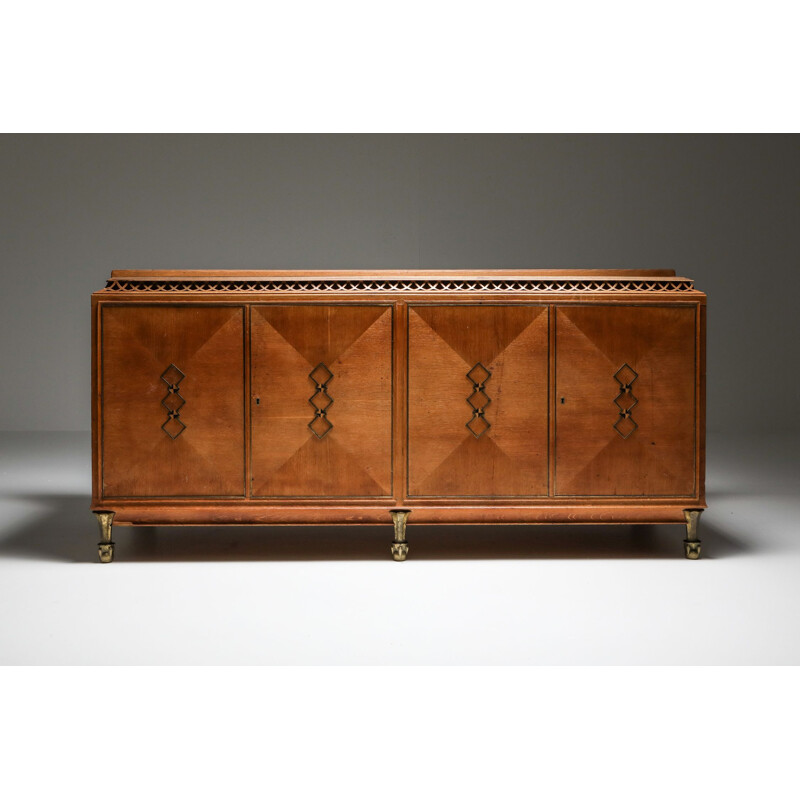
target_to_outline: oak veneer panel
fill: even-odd
[[[245,489],[244,442],[244,309],[239,307],[140,305],[118,306],[109,305],[102,308],[101,325],[102,425],[102,492],[104,497],[204,497],[243,496]],[[184,401],[178,416],[185,428],[172,439],[162,428],[169,415],[162,403],[169,390],[161,375],[173,364],[184,374],[177,388]]]
[[[556,379],[555,494],[559,496],[693,497],[695,493],[696,381],[696,307],[593,306],[556,308],[555,375]],[[626,363],[638,376],[630,386],[637,401],[630,415],[638,427],[625,439],[612,427],[621,418],[614,401],[620,394],[620,385],[613,376]]]
[[[389,497],[392,493],[392,307],[383,304],[343,305],[291,304],[251,307],[252,433],[251,448],[253,497]],[[315,394],[315,382],[308,376],[322,362],[332,374],[326,389],[332,402],[324,414],[332,428],[320,438],[308,427],[316,413],[309,399]]]
[[[540,305],[412,305],[409,309],[408,348],[408,497],[518,497],[547,495],[548,486],[548,308]],[[484,394],[490,399],[483,416],[490,426],[476,438],[467,426],[474,416],[468,400],[475,388],[467,375],[479,362],[492,374],[484,383]]]

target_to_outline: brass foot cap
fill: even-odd
[[[699,540],[684,540],[685,552],[686,558],[693,560],[699,559],[701,555],[701,544]]]
[[[101,563],[110,563],[113,561],[114,543],[100,543],[98,547],[99,558]]]
[[[392,543],[391,548],[391,552],[393,557],[396,562],[405,561],[408,553],[408,545],[405,543]]]

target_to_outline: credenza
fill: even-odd
[[[499,524],[684,524],[686,558],[699,559],[698,519],[704,507],[705,409],[705,294],[670,270],[306,271],[196,271],[114,270],[104,289],[92,294],[92,348],[93,510],[100,527],[99,560],[113,560],[113,525],[392,525],[391,554],[397,562],[407,559],[409,527],[459,523],[489,526],[487,536]]]

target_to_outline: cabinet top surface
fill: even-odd
[[[241,278],[284,279],[319,278],[400,279],[404,278],[423,279],[443,279],[509,277],[523,278],[548,277],[629,277],[675,277],[675,271],[668,269],[585,269],[560,268],[556,269],[528,269],[436,270],[414,269],[388,270],[375,269],[369,270],[228,270],[224,269],[208,270],[114,269],[111,273],[111,278],[140,279],[187,278],[203,280],[233,280]]]
[[[666,295],[701,301],[706,296],[695,289],[692,279],[676,276],[674,270],[590,269],[563,269],[400,270],[113,270],[104,289],[95,294],[105,297],[124,294],[134,297],[144,295],[216,295],[225,294],[269,296],[279,294],[302,295],[431,295],[442,294],[512,296],[579,294],[592,297],[602,294],[633,296]]]

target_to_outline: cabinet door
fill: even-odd
[[[599,306],[563,307],[556,310],[556,459],[555,494],[577,496],[661,496],[692,497],[695,493],[696,385],[696,308],[685,307]]]
[[[252,306],[251,319],[252,417],[252,493],[254,497],[391,497],[392,491],[392,307],[385,305],[294,305]]]
[[[548,312],[546,306],[520,305],[416,305],[409,307],[408,431],[409,497],[522,497],[548,494]]]
[[[202,497],[243,496],[245,488],[244,431],[244,311],[242,307],[103,305],[101,317],[102,492],[105,497]]]

